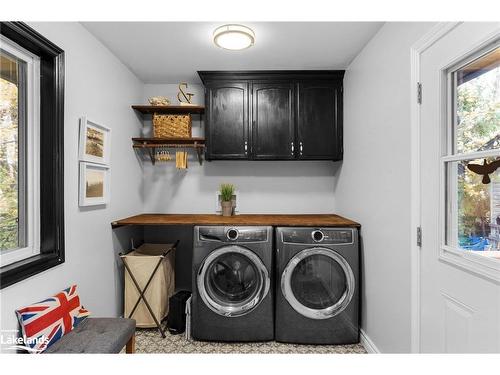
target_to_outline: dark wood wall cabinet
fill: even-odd
[[[343,160],[343,81],[344,71],[330,70],[328,71],[198,71],[205,88],[205,107],[206,160]]]

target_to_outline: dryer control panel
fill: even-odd
[[[353,243],[353,230],[349,228],[283,228],[282,235],[282,241],[285,243],[310,244],[349,244]]]
[[[199,240],[202,241],[239,242],[237,243],[254,242],[264,242],[268,241],[269,227],[241,227],[243,226],[235,227],[215,226],[199,227]]]

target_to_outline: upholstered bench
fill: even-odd
[[[64,336],[48,348],[44,353],[118,353],[126,346],[126,353],[135,353],[135,331],[136,323],[134,319],[114,318],[87,318],[82,322],[73,330]]]

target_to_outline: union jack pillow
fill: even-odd
[[[52,297],[26,307],[16,310],[16,313],[21,326],[24,340],[24,345],[29,348],[29,352],[42,352],[62,337],[63,335],[68,333],[91,314],[81,306],[79,297],[76,291],[77,286],[73,285]]]

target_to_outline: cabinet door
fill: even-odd
[[[213,159],[248,159],[249,151],[248,124],[248,84],[239,82],[216,82],[207,84],[206,103],[207,116],[208,120],[206,126],[207,150],[206,157],[208,160]]]
[[[343,114],[342,109],[342,82],[302,82],[298,84],[297,126],[298,134],[298,159],[335,160],[341,160],[343,152],[342,138],[343,134],[342,121]]]
[[[254,159],[288,159],[295,158],[294,131],[294,115],[293,111],[294,91],[294,85],[290,83],[271,83],[254,83],[252,86],[252,132],[253,136],[252,145],[252,155]]]

